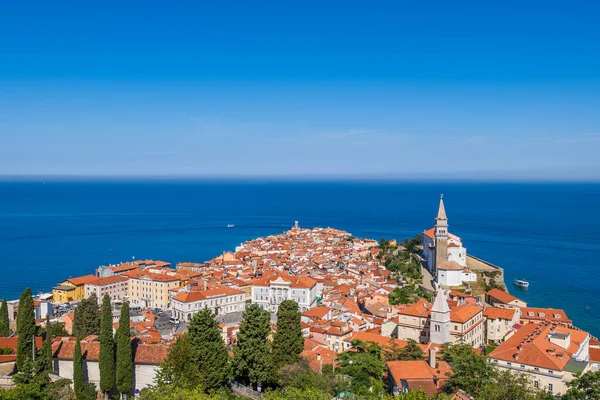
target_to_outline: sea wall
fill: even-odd
[[[476,295],[484,294],[488,290],[495,287],[506,290],[506,285],[504,279],[504,272],[503,268],[471,255],[467,255],[467,267],[477,274],[478,280],[476,285],[472,285],[473,289],[473,294]]]

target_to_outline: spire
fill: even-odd
[[[447,301],[445,290],[441,289],[438,289],[432,308],[432,311],[436,312],[445,313],[446,313],[450,311]]]
[[[443,193],[440,198],[440,200],[437,217],[435,218],[438,220],[447,220],[443,199]]]

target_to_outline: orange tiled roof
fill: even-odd
[[[92,275],[86,275],[86,276],[71,278],[68,279],[68,282],[72,283],[73,285],[78,286],[84,285],[87,283],[89,283],[98,279],[96,276]]]
[[[120,275],[112,275],[114,276],[110,276],[102,278],[96,278],[95,280],[85,283],[87,284],[97,286],[101,286],[115,283],[120,282],[127,281],[128,279],[127,277]]]
[[[513,309],[509,309],[492,307],[487,307],[484,311],[484,316],[490,319],[497,319],[512,320],[517,310]]]
[[[580,345],[586,338],[588,334],[584,332],[562,327],[558,327],[547,324],[527,324],[522,327],[512,336],[506,341],[501,344],[490,354],[490,358],[512,362],[516,362],[532,366],[556,370],[562,370],[568,362],[571,356],[578,350]],[[548,337],[552,330],[559,334],[570,334],[570,345],[566,350],[556,344],[552,343]]]
[[[452,322],[464,323],[468,321],[479,313],[483,311],[482,307],[470,305],[461,305],[456,307],[450,311],[450,318]]]
[[[516,297],[504,291],[495,288],[491,290],[486,293],[487,295],[496,299],[505,304],[508,304],[513,301],[518,299]]]

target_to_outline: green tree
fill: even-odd
[[[431,399],[423,389],[419,388],[418,390],[409,390],[408,392],[399,394],[398,396],[393,397],[389,396],[385,396],[382,400],[426,400],[437,398],[432,396]]]
[[[84,338],[90,335],[100,335],[100,315],[98,307],[98,299],[95,293],[88,298],[83,300],[76,309],[74,314],[73,331],[74,335]]]
[[[200,372],[198,368],[192,368],[192,352],[189,337],[187,333],[180,336],[170,348],[167,356],[161,365],[157,373],[155,380],[155,388],[152,390],[157,392],[167,387],[196,388],[200,383]]]
[[[77,400],[81,400],[83,397],[83,385],[84,381],[83,370],[83,364],[81,346],[80,339],[81,338],[77,337],[73,354],[73,382],[74,390]]]
[[[541,389],[535,389],[530,380],[526,375],[509,371],[494,371],[493,379],[482,385],[478,390],[478,398],[489,400],[545,400],[554,398],[551,394]]]
[[[588,372],[566,384],[569,388],[564,398],[566,400],[577,400],[600,399],[600,371]]]
[[[41,350],[36,361],[36,374],[48,374],[53,371],[52,360],[52,352],[51,345],[52,337],[49,332],[50,324],[50,318],[47,314],[46,321],[46,329],[44,342]]]
[[[17,370],[22,371],[27,360],[31,362],[33,358],[33,353],[34,349],[33,344],[34,336],[37,329],[35,323],[34,305],[31,291],[28,287],[20,296],[19,307],[17,315],[17,332],[18,338],[16,362]]]
[[[64,323],[60,322],[50,322],[49,326],[47,329],[47,331],[51,337],[62,336],[69,336],[69,334],[65,331],[64,327]]]
[[[225,385],[231,370],[230,361],[218,324],[212,311],[208,308],[204,308],[199,312],[194,315],[188,327],[188,333],[191,353],[192,365],[198,369],[200,385],[207,392],[215,390]]]
[[[7,305],[6,299],[4,298],[0,306],[0,337],[5,337],[10,335],[9,322],[8,306]]]
[[[470,345],[461,344],[455,345],[444,346],[442,358],[446,360],[451,364],[453,372],[448,381],[446,389],[452,392],[461,389],[474,396],[478,396],[478,391],[480,387],[494,382],[495,372],[494,368],[490,365],[485,357],[475,353]]]
[[[349,385],[341,385],[341,389],[348,389],[355,395],[365,397],[378,397],[383,392],[384,388],[383,382],[384,360],[382,356],[382,350],[380,346],[372,342],[365,342],[354,340],[351,342],[353,350],[342,353],[338,356],[339,364],[339,373],[350,378],[343,381],[349,383]]]
[[[112,316],[112,312],[110,298],[107,294],[103,298],[101,314],[100,335],[100,350],[99,359],[100,381],[100,389],[105,395],[106,398],[109,392],[115,387],[115,345],[113,333]]]
[[[239,400],[240,398],[231,394],[231,393],[224,389],[210,395],[206,394],[199,388],[182,387],[175,385],[167,385],[160,388],[156,387],[149,389],[142,389],[140,396],[140,400]]]
[[[279,306],[277,314],[277,330],[274,335],[273,346],[273,356],[275,363],[279,366],[298,362],[300,359],[300,354],[304,348],[304,338],[302,333],[301,318],[301,314],[298,309],[298,305],[295,301],[289,300],[285,300]]]
[[[127,302],[123,302],[121,309],[121,313],[119,321],[119,326],[116,335],[117,352],[116,353],[116,385],[119,392],[126,398],[131,391],[133,384],[133,360],[130,331],[130,316],[129,305]]]
[[[269,312],[260,308],[257,304],[251,304],[246,310],[237,337],[237,343],[233,350],[234,354],[233,365],[235,378],[240,381],[245,383],[258,384],[258,383],[267,384],[274,382],[275,371],[272,359],[270,344],[268,338],[271,329]]]
[[[328,394],[328,393],[315,388],[308,388],[302,389],[291,387],[285,389],[265,393],[264,399],[267,400],[330,400],[332,396]]]
[[[331,395],[335,395],[335,377],[330,368],[322,368],[322,373],[317,373],[312,370],[306,360],[301,359],[300,361],[296,363],[283,365],[279,370],[279,385],[285,388],[294,388],[304,390],[314,388]],[[327,367],[328,365],[323,366]]]
[[[423,351],[419,346],[416,341],[412,339],[408,339],[407,345],[399,349],[396,360],[402,360],[406,361],[411,360],[425,360],[425,355]]]

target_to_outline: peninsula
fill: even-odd
[[[95,273],[58,282],[51,293],[36,296],[33,303],[37,325],[61,324],[65,336],[54,338],[51,346],[56,375],[73,379],[73,332],[79,310],[85,307],[97,308],[104,301],[110,300],[113,322],[122,317],[122,304],[129,304],[131,332],[135,340],[133,390],[138,392],[154,384],[157,372],[172,346],[195,320],[195,316],[207,310],[217,319],[223,344],[234,350],[248,312],[255,308],[270,315],[272,328],[277,332],[279,307],[292,301],[299,312],[304,347],[300,355],[313,370],[322,372],[323,364],[337,365],[360,343],[374,343],[383,348],[411,346],[429,358],[411,360],[392,358],[387,361],[389,390],[396,395],[418,387],[432,397],[443,390],[453,372],[451,364],[436,361],[436,354],[453,345],[463,345],[487,355],[489,363],[497,369],[525,374],[535,389],[542,389],[554,395],[567,393],[568,383],[580,374],[600,369],[600,343],[588,333],[577,328],[562,309],[533,307],[507,292],[501,268],[468,254],[462,239],[450,232],[444,201],[440,199],[434,226],[413,238],[400,242],[394,239],[360,239],[342,230],[331,228],[302,228],[297,221],[289,231],[244,242],[232,251],[203,262],[179,262],[173,269],[168,261],[141,260],[97,267]],[[101,345],[97,335],[89,335],[81,339],[87,371],[87,380],[99,387],[100,377],[97,354]],[[16,359],[16,338],[0,338],[0,347],[15,349],[11,356],[0,356],[1,365],[8,365]],[[15,329],[19,305],[16,300],[6,303],[9,329]]]

